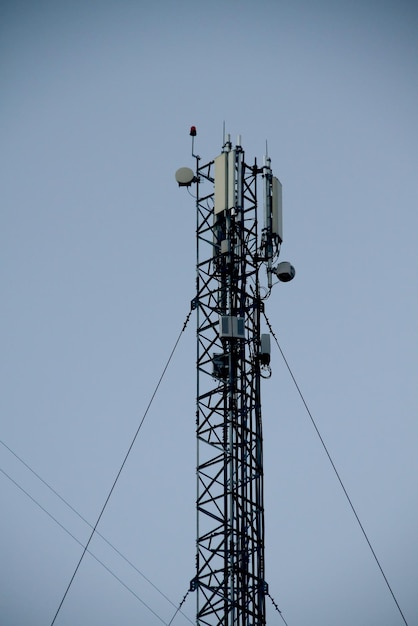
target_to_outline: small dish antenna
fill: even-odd
[[[278,278],[281,282],[288,282],[292,280],[295,276],[295,268],[288,262],[280,262],[277,267],[272,269],[273,272]]]
[[[175,178],[179,186],[189,186],[193,183],[195,178],[193,170],[187,167],[182,167],[177,170],[175,174]]]

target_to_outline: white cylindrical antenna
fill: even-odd
[[[240,147],[241,145],[241,134],[238,134],[237,139],[237,144],[236,142],[237,147]]]

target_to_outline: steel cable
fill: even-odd
[[[85,555],[88,549],[88,547],[94,535],[118,481],[137,438],[150,408],[162,381],[166,372],[182,335],[186,328],[191,315],[192,310],[190,310],[167,361],[142,418],[123,460],[119,470],[108,494],[87,542],[69,582],[61,600],[51,623],[51,626],[53,626],[69,591]]]
[[[91,528],[94,526],[85,518],[64,498],[46,481],[27,463],[3,441],[0,439],[0,443],[41,482],[58,498],[87,525]],[[96,529],[96,535],[100,538],[115,551],[118,556],[124,560],[135,571],[141,576],[168,602],[175,608],[177,608],[170,598],[165,594],[133,563],[117,548],[103,535]],[[2,470],[0,469],[6,476],[34,502],[66,531],[70,536],[74,538],[72,534],[66,529],[47,511],[31,496],[7,474]],[[184,614],[182,615],[192,623],[194,623]],[[77,540],[82,546],[83,544]]]
[[[79,540],[44,507],[20,485],[8,474],[0,467],[0,472],[6,477],[36,505],[45,513],[63,530],[75,541],[81,546],[84,547],[82,542]],[[124,587],[155,616],[165,625],[170,626],[148,605],[125,583],[107,566],[96,556],[89,550],[86,551],[101,565]]]
[[[299,386],[287,360],[269,321],[264,311],[263,312],[267,325],[276,343],[285,364],[308,414],[325,452],[330,462],[334,472],[337,478],[359,526],[373,556],[383,577],[389,591],[406,626],[409,626],[399,604],[386,576],[378,558],[374,550],[366,532],[362,524],[355,508],[339,474],[333,460],[321,435],[317,425],[307,404]]]

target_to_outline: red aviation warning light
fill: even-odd
[[[191,126],[189,135],[193,137],[197,135],[197,131],[195,126]]]

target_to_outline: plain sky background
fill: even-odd
[[[197,125],[196,150],[205,163],[221,151],[223,120],[234,141],[240,132],[247,162],[262,158],[267,138],[274,173],[282,180],[284,195],[284,241],[281,258],[295,264],[297,275],[292,283],[275,287],[265,307],[268,316],[410,626],[418,623],[418,429],[417,374],[418,266],[417,261],[418,201],[418,5],[411,0],[295,1],[283,0],[188,2],[2,0],[0,4],[0,110],[1,440],[94,524],[188,312],[195,286],[195,208],[193,198],[175,185],[174,172],[180,166],[194,167],[188,128]],[[278,351],[272,350],[273,377],[262,386],[265,444],[266,572],[270,590],[290,626],[395,626],[403,623],[337,481]],[[98,529],[177,605],[195,574],[195,322],[192,317]],[[81,554],[81,547],[7,478],[0,473],[0,622],[2,626],[49,625]],[[56,622],[57,626],[161,625],[160,620],[87,554]],[[90,530],[1,444],[0,467],[83,543]],[[167,624],[175,609],[96,535],[90,549]],[[268,626],[283,624],[268,601]],[[184,609],[193,621],[196,597],[189,595]],[[173,626],[190,623],[179,614]]]

